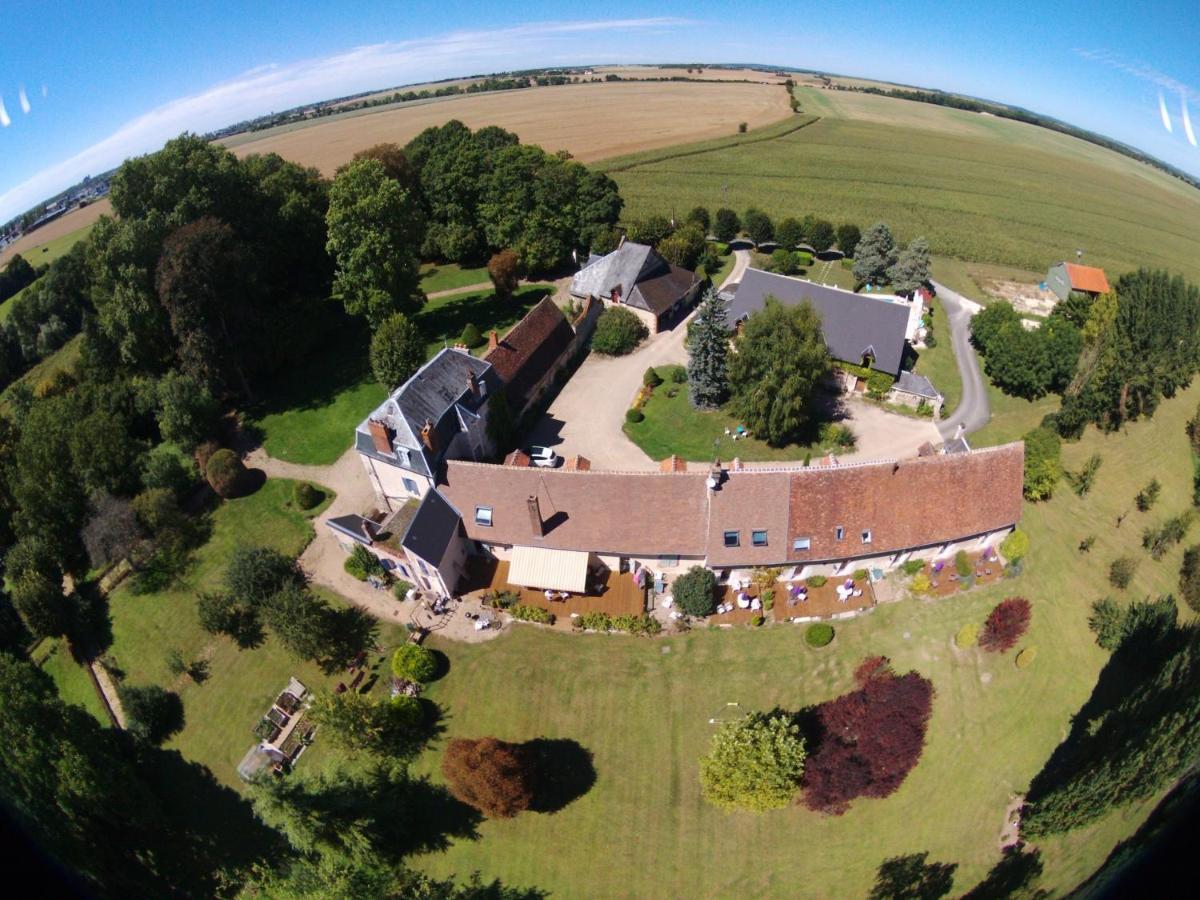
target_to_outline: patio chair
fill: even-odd
[[[863,595],[863,591],[861,589],[857,589],[853,591],[853,596],[856,598],[860,597]]]

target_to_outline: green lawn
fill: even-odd
[[[914,370],[919,374],[926,376],[944,396],[943,417],[949,416],[957,406],[961,398],[962,384],[947,322],[942,308],[935,301],[933,308],[933,330],[936,340],[936,346],[921,350]]]
[[[241,651],[227,638],[210,636],[199,627],[195,604],[196,592],[217,587],[232,549],[241,544],[264,544],[288,553],[299,553],[314,534],[308,515],[291,507],[292,481],[271,479],[255,495],[223,503],[212,515],[212,538],[196,553],[196,564],[182,583],[163,593],[136,596],[124,585],[109,598],[114,641],[109,653],[131,684],[157,683],[179,693],[184,703],[186,722],[184,729],[167,743],[168,748],[178,749],[187,759],[207,765],[221,783],[240,787],[235,767],[254,740],[252,730],[275,696],[293,675],[313,689],[332,689],[341,677],[324,675],[314,664],[297,660],[270,638],[259,648]],[[166,653],[178,648],[186,659],[207,658],[211,676],[198,686],[185,677],[172,676],[166,668]],[[299,765],[315,767],[324,765],[337,755],[319,737]],[[381,643],[391,647],[404,638],[397,626],[386,626],[381,633]],[[335,602],[341,602],[333,594],[324,593]]]
[[[386,397],[386,390],[373,379],[368,358],[369,336],[363,326],[352,322],[317,347],[303,364],[288,370],[264,390],[262,402],[248,415],[248,426],[258,431],[269,456],[300,464],[329,465],[352,445],[354,428]],[[484,337],[492,327],[503,334],[551,290],[547,285],[531,285],[519,289],[510,303],[498,304],[491,291],[451,295],[430,300],[416,317],[417,324],[428,337],[427,354],[430,358],[444,347],[456,344],[467,322],[474,322]],[[478,355],[486,351],[486,342],[474,351]]]
[[[1107,268],[1111,278],[1139,266],[1163,267],[1200,280],[1200,234],[1193,226],[1200,218],[1200,191],[1163,173],[1087,142],[1013,121],[886,97],[800,88],[796,92],[805,110],[822,118],[794,132],[774,126],[759,131],[770,139],[739,143],[713,142],[610,161],[607,166],[625,201],[623,215],[627,220],[699,204],[745,209],[757,205],[776,219],[807,214],[866,227],[879,220],[888,222],[902,242],[923,234],[938,255],[1013,266],[1039,273],[1084,246],[1090,263]]]
[[[968,890],[999,859],[998,840],[1008,803],[1042,767],[1090,692],[1107,654],[1095,647],[1086,623],[1090,602],[1113,591],[1104,578],[1108,560],[1127,552],[1143,560],[1128,597],[1174,590],[1181,548],[1155,563],[1139,548],[1141,522],[1117,530],[1115,519],[1151,474],[1160,479],[1166,501],[1146,521],[1177,512],[1190,496],[1191,472],[1183,424],[1200,399],[1199,385],[1161,407],[1154,421],[1132,424],[1123,435],[1100,435],[1093,430],[1064,453],[1069,468],[1096,451],[1104,458],[1094,490],[1083,500],[1064,488],[1050,503],[1026,506],[1023,524],[1033,538],[1026,573],[1016,580],[939,601],[905,601],[880,607],[868,617],[838,623],[835,642],[822,652],[806,649],[799,627],[701,631],[664,639],[562,635],[521,627],[488,644],[468,646],[435,641],[451,660],[450,674],[429,692],[448,712],[448,736],[494,735],[514,741],[543,736],[576,740],[593,753],[598,780],[588,794],[554,815],[523,814],[514,820],[483,822],[478,840],[455,842],[447,853],[420,858],[417,864],[436,874],[471,872],[564,895],[617,896],[865,896],[883,858],[928,851],[930,860],[956,864],[954,894]],[[698,794],[697,762],[713,729],[708,720],[736,701],[741,709],[800,708],[850,689],[854,664],[869,654],[886,654],[900,670],[916,669],[931,679],[937,692],[925,756],[897,793],[884,800],[859,799],[843,817],[825,817],[795,807],[761,816],[723,813],[705,805]],[[1117,842],[1132,833],[1153,805],[1144,801],[1110,816],[1090,829],[1039,843],[1046,869],[1039,887],[1064,893],[1098,866]],[[954,649],[951,639],[964,622],[982,620],[995,601],[1016,593],[1030,598],[1034,610],[1031,630],[1018,646],[1038,646],[1035,665],[1023,672],[1014,667],[1015,651],[1001,656]],[[438,780],[439,747],[422,757],[419,768]],[[1089,533],[1098,537],[1090,556],[1080,556],[1076,546]]]
[[[669,377],[672,367],[660,367],[657,371],[665,380],[654,392],[643,409],[645,420],[640,423],[626,423],[623,428],[627,436],[653,459],[660,460],[674,454],[691,461],[711,461],[714,455],[714,442],[720,441],[716,451],[723,460],[737,457],[747,461],[800,460],[808,455],[819,456],[824,450],[819,442],[809,445],[790,445],[778,448],[752,437],[735,441],[725,434],[726,429],[734,431],[742,422],[724,411],[698,411],[691,406],[687,384],[674,384]]]
[[[1039,283],[1045,279],[1046,273],[995,264],[967,262],[959,259],[935,256],[932,260],[931,273],[933,279],[968,298],[985,305],[993,301],[993,297],[985,291],[983,284],[991,279],[1016,281],[1027,283]]]
[[[457,289],[488,282],[489,276],[486,267],[464,268],[454,263],[427,263],[421,265],[421,288],[428,294]]]
[[[1061,406],[1060,396],[1053,394],[1032,401],[1006,394],[988,380],[985,373],[984,380],[986,385],[991,411],[991,419],[983,429],[969,436],[968,440],[973,447],[993,446],[1020,439],[1026,433],[1039,425],[1046,414],[1057,411]]]
[[[106,727],[111,723],[87,673],[82,666],[73,659],[65,642],[61,640],[46,641],[34,652],[33,659],[54,682],[61,698],[66,702],[82,706]]]

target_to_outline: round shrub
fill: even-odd
[[[709,615],[714,611],[716,604],[716,578],[712,571],[701,566],[694,566],[676,579],[672,588],[672,594],[675,602],[686,615],[701,617]]]
[[[643,385],[650,388],[657,387],[663,383],[663,379],[652,366],[645,371],[643,378]]]
[[[958,632],[955,637],[955,642],[958,647],[962,649],[967,649],[976,646],[978,642],[979,632],[979,628],[977,624],[973,623],[966,623]]]
[[[826,646],[833,640],[835,632],[833,627],[825,623],[815,623],[807,627],[805,634],[805,641],[810,647],[817,648]]]
[[[224,448],[216,451],[209,459],[206,470],[206,477],[213,490],[222,498],[230,498],[236,496],[244,482],[246,474],[246,469],[238,455],[230,449]]]
[[[313,508],[319,504],[323,498],[322,492],[318,490],[311,484],[307,482],[297,482],[294,487],[293,492],[293,498],[296,505],[303,510],[308,510]]]
[[[687,371],[685,367],[681,366],[676,366],[671,370],[670,377],[671,381],[676,384],[682,384],[687,382]]]
[[[1013,562],[1021,560],[1029,550],[1029,537],[1023,530],[1016,529],[1000,543],[1000,552],[1006,561]]]
[[[967,553],[963,550],[959,550],[955,556],[955,565],[956,571],[960,578],[965,578],[973,574],[973,566]]]
[[[636,314],[627,309],[619,307],[609,307],[602,312],[598,319],[592,340],[592,348],[600,354],[612,356],[626,355],[634,350],[649,334],[647,327]]]
[[[932,581],[930,575],[924,572],[919,572],[913,579],[911,585],[911,589],[914,594],[925,594],[932,590]]]
[[[411,731],[424,723],[425,712],[420,700],[416,697],[401,694],[389,699],[388,716],[389,724],[406,731]]]
[[[1034,662],[1037,650],[1035,646],[1030,646],[1019,652],[1015,660],[1015,664],[1017,668],[1022,669],[1026,668]]]
[[[407,643],[396,649],[391,662],[392,672],[396,677],[415,682],[426,682],[432,679],[437,669],[437,663],[433,653],[429,650],[416,644]]]
[[[625,414],[625,422],[632,424],[636,424],[644,421],[645,417],[644,413],[640,410],[636,408],[629,408]]]
[[[818,588],[824,586],[827,582],[826,576],[820,575],[813,575],[804,580],[808,587]]]
[[[463,344],[472,349],[479,347],[483,342],[483,338],[478,328],[472,323],[468,323],[463,330],[460,339]]]

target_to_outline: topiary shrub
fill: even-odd
[[[307,482],[297,482],[294,487],[293,492],[293,499],[295,503],[300,509],[307,510],[314,508],[323,500],[323,493]]]
[[[805,641],[810,647],[817,648],[825,647],[833,640],[835,632],[833,627],[826,623],[815,623],[808,626],[805,632]]]
[[[714,611],[716,604],[716,578],[712,571],[701,566],[694,566],[676,579],[672,588],[672,594],[675,602],[686,615],[701,617],[709,615]]]
[[[609,307],[603,311],[598,318],[592,339],[592,349],[603,355],[614,356],[625,355],[633,351],[649,334],[647,327],[636,314],[627,309],[619,307]]]
[[[479,347],[483,342],[483,338],[478,328],[472,323],[467,323],[464,327],[459,340],[469,348],[473,349]]]
[[[856,581],[865,581],[869,580],[870,576],[869,570],[865,568],[858,568],[852,574],[852,578]]]
[[[428,649],[413,643],[405,643],[395,650],[391,662],[391,672],[398,678],[416,682],[429,682],[437,672],[437,663],[434,654]]]
[[[652,366],[646,370],[643,376],[643,385],[650,388],[657,387],[663,383],[663,379]]]
[[[1021,560],[1029,550],[1029,539],[1027,534],[1020,529],[1016,529],[1000,543],[1000,552],[1004,559],[1011,563]]]
[[[1026,668],[1033,663],[1036,657],[1037,650],[1035,646],[1030,646],[1019,652],[1015,659],[1015,664],[1017,668],[1022,669]]]
[[[975,623],[967,623],[960,628],[955,637],[955,642],[958,647],[962,649],[968,649],[977,645],[979,636],[979,626]]]
[[[640,409],[634,408],[629,408],[625,414],[625,421],[630,424],[636,424],[644,421],[645,417],[644,413]]]
[[[973,569],[970,559],[965,550],[959,550],[955,556],[955,567],[958,575],[962,578],[966,578],[972,575]]]
[[[220,497],[227,499],[237,496],[246,481],[246,469],[239,456],[232,450],[224,448],[213,453],[207,462],[206,477],[211,487]]]

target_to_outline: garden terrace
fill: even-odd
[[[776,622],[786,622],[793,618],[828,618],[843,613],[870,608],[877,604],[874,589],[869,579],[852,579],[851,575],[829,576],[824,584],[818,587],[810,586],[799,580],[777,583],[773,612]],[[858,597],[851,593],[844,601],[839,598],[837,588],[849,580],[854,580],[853,592],[862,592]],[[805,588],[803,594],[792,594],[793,588]]]
[[[990,553],[990,559],[984,559],[985,552],[968,553],[973,574],[965,579],[957,574],[954,557],[927,562],[921,573],[930,578],[931,588],[928,595],[942,597],[950,595],[971,586],[979,586],[991,584],[1002,579],[1004,575],[1004,566],[993,551],[984,551]],[[941,564],[940,571],[933,571]]]
[[[614,617],[626,615],[640,616],[645,610],[644,592],[635,585],[630,574],[607,570],[598,581],[589,586],[589,594],[570,594],[566,600],[548,600],[543,590],[509,584],[508,578],[510,565],[508,560],[489,560],[474,556],[470,561],[463,595],[480,600],[485,593],[510,591],[519,595],[519,604],[543,608],[556,616],[555,627],[570,630],[572,626],[572,614],[580,615],[593,612],[604,612]]]

